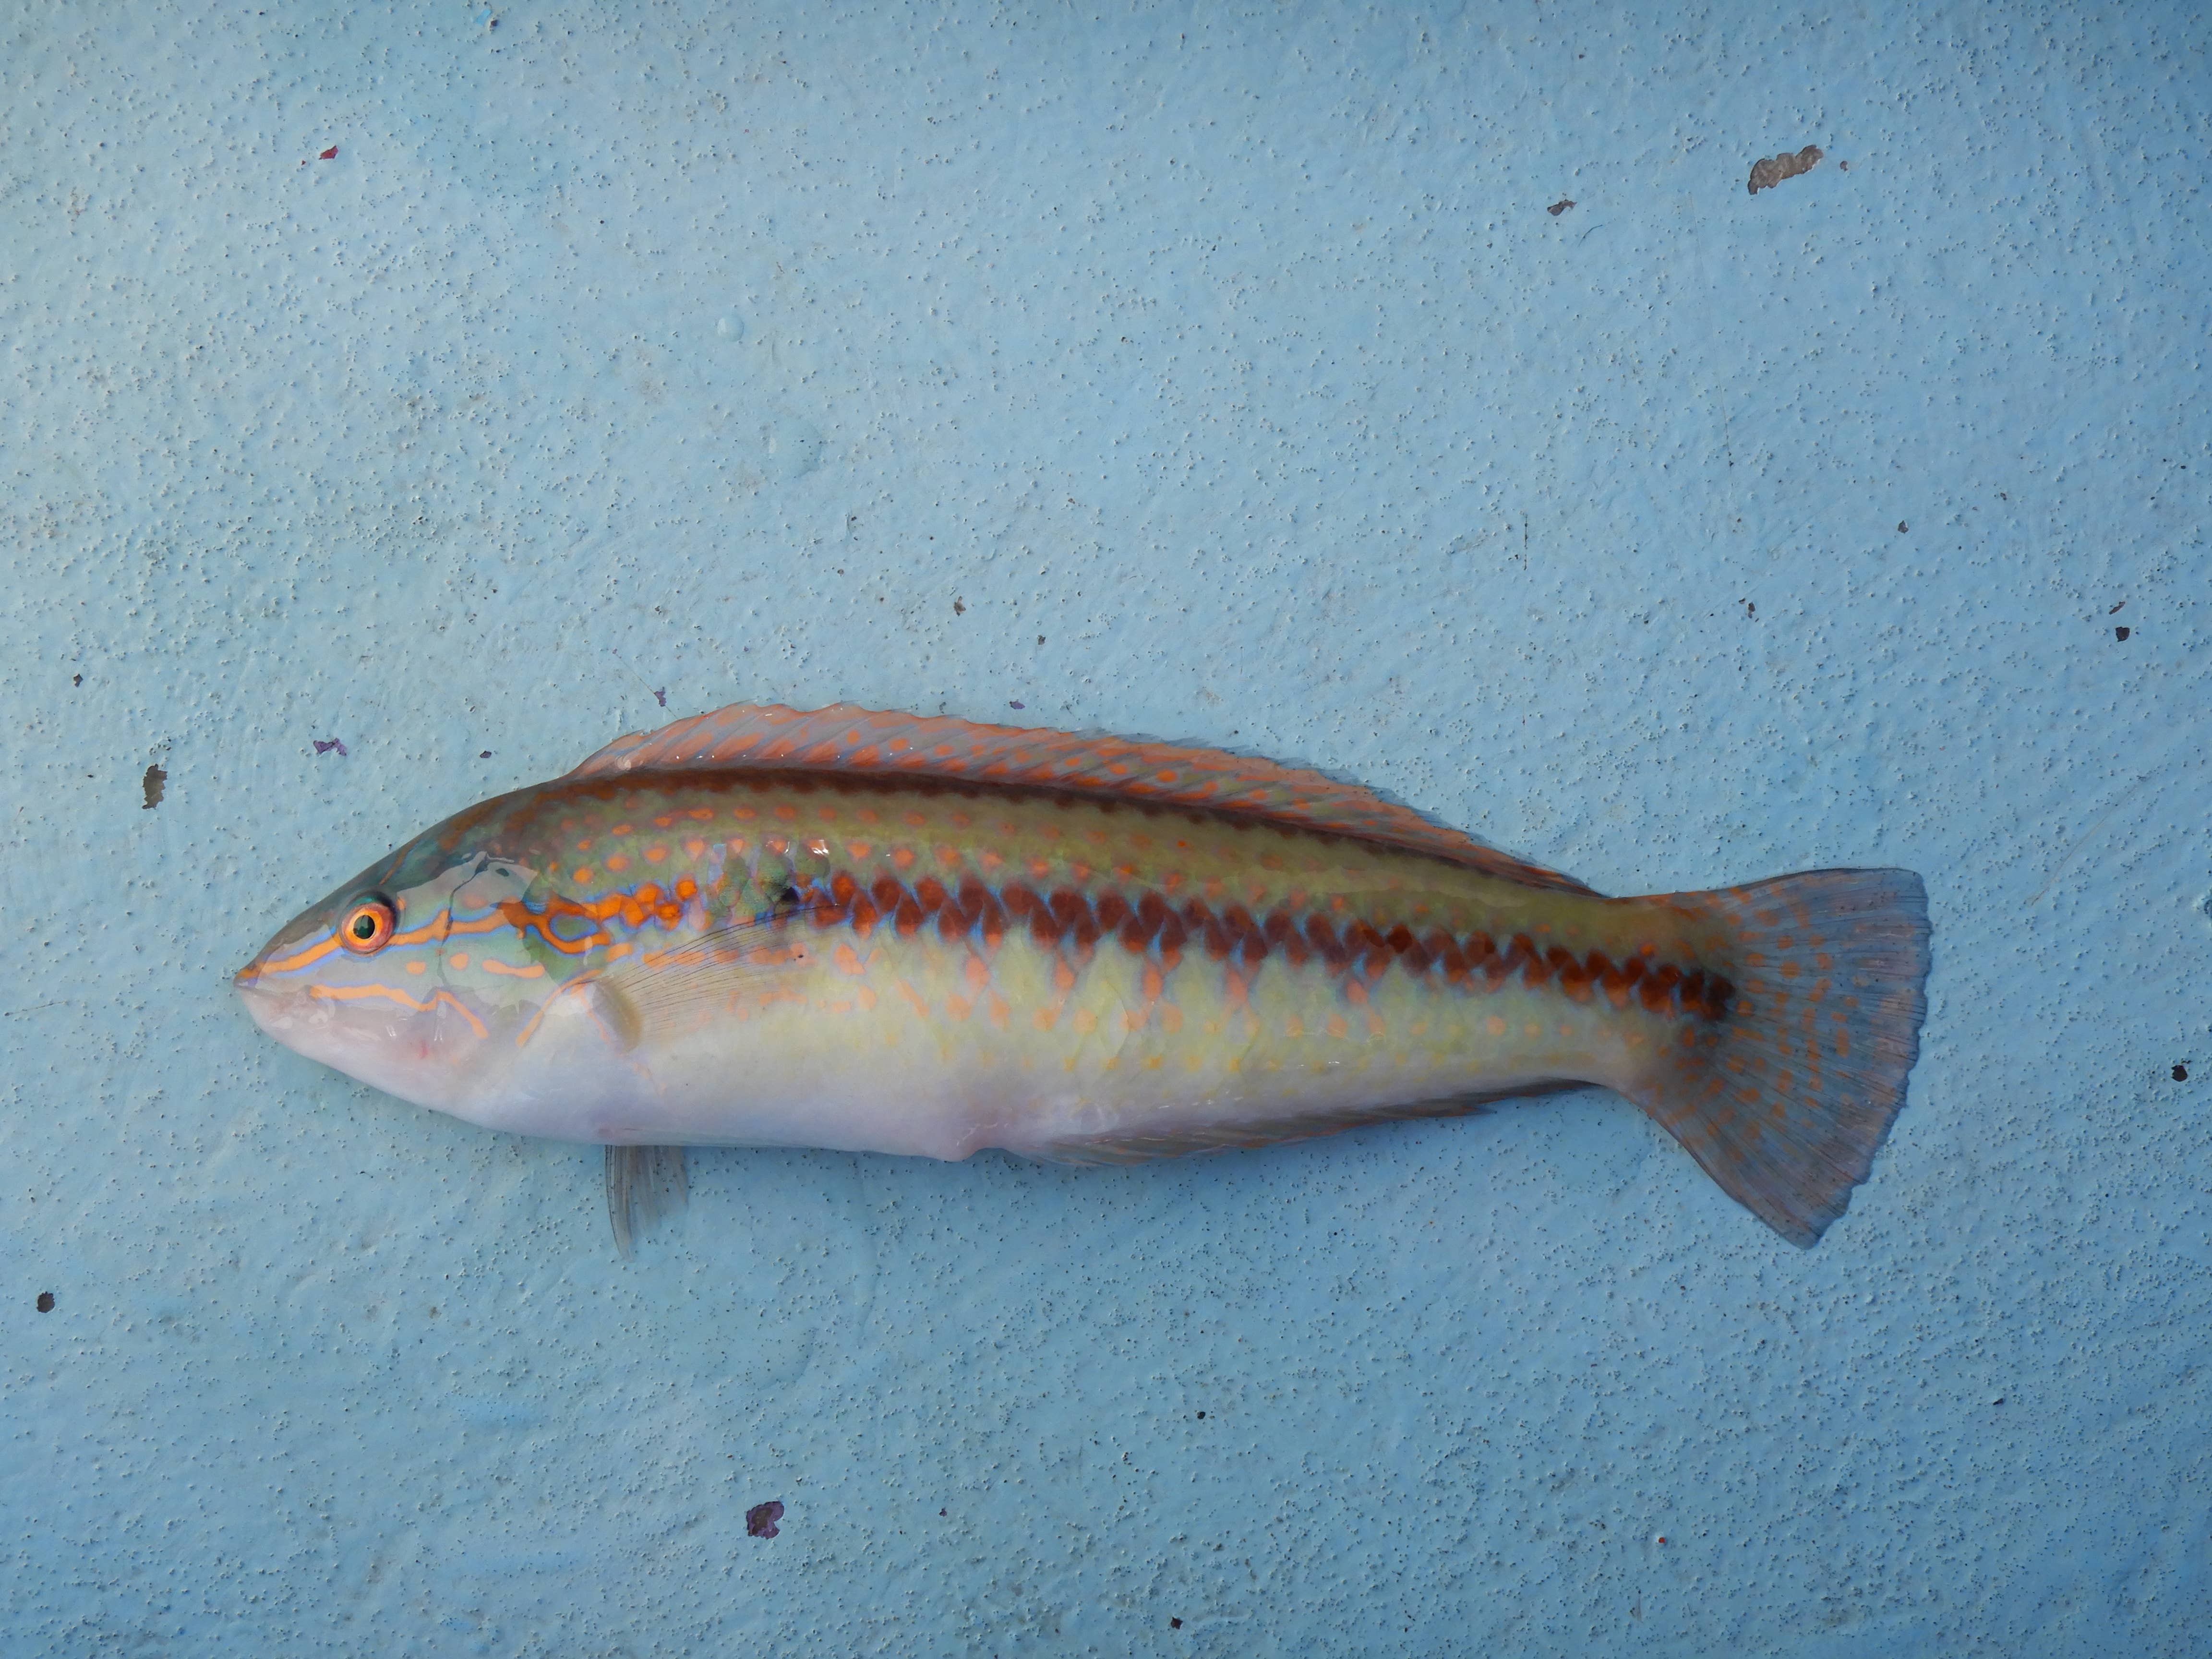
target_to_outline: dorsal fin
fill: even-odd
[[[1514,858],[1366,789],[1309,770],[1206,748],[873,711],[841,704],[811,712],[743,703],[677,721],[652,733],[623,736],[598,750],[568,775],[571,779],[617,776],[651,770],[744,769],[809,769],[1054,788],[1160,805],[1229,811],[1300,828],[1323,830],[1435,856],[1531,886],[1581,893],[1592,891],[1570,877]]]

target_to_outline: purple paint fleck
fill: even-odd
[[[746,1513],[746,1528],[749,1536],[772,1538],[778,1535],[777,1523],[785,1513],[785,1506],[779,1501],[773,1500],[750,1507]]]
[[[1025,705],[1022,701],[1010,700],[1008,708],[1018,710],[1024,709]]]
[[[493,751],[489,750],[480,751],[479,759],[488,759],[492,757]]]
[[[348,753],[346,747],[341,739],[333,738],[329,740],[313,739],[313,745],[317,755],[320,756],[334,750],[343,758]]]
[[[659,706],[665,708],[666,704],[666,690],[665,687],[655,690],[653,694]]]

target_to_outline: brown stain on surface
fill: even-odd
[[[1784,153],[1758,161],[1752,166],[1748,183],[1749,194],[1755,195],[1762,189],[1773,187],[1786,179],[1808,172],[1822,159],[1823,152],[1818,146],[1808,145],[1795,154]]]

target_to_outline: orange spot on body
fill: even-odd
[[[1333,1014],[1328,1018],[1325,1028],[1328,1036],[1334,1038],[1343,1038],[1348,1035],[1349,1028],[1347,1022],[1341,1015]]]
[[[667,855],[665,848],[655,846],[647,848],[644,855],[648,862],[656,864],[664,861]]]
[[[593,880],[593,872],[588,867],[580,867],[573,872],[573,880],[580,884],[587,884]]]
[[[915,861],[915,855],[911,848],[902,847],[894,850],[891,854],[891,860],[897,868],[902,870],[910,869]]]
[[[610,871],[620,872],[628,868],[630,861],[626,855],[618,854],[609,856],[605,861],[606,866]]]

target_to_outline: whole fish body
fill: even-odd
[[[1610,899],[1324,775],[1212,750],[865,711],[739,705],[611,744],[566,777],[475,805],[395,851],[294,919],[235,979],[257,1023],[287,1046],[396,1095],[493,1128],[623,1147],[805,1146],[960,1158],[987,1146],[1054,1161],[1115,1162],[1297,1139],[1389,1119],[1464,1112],[1498,1097],[1601,1084],[1642,1105],[1732,1194],[1789,1240],[1809,1246],[1844,1209],[1903,1102],[1923,1013],[1929,927],[1919,878],[1899,870],[1819,871],[1718,891]],[[610,1198],[621,1241],[651,1172],[629,1155],[610,1155]]]

